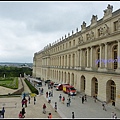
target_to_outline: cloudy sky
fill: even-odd
[[[77,27],[79,31],[81,30],[81,26],[84,20],[86,22],[87,26],[89,26],[91,22],[92,15],[96,15],[98,16],[98,20],[102,18],[104,14],[103,10],[107,9],[108,4],[113,5],[113,12],[119,9],[120,9],[120,2],[118,1],[102,1],[104,2],[98,1],[81,1],[83,2],[74,1],[70,2],[70,1],[63,2],[63,1],[58,2],[50,1],[51,2],[45,1],[40,2],[38,1],[26,1],[12,2],[2,1],[4,2],[0,2],[0,62],[6,62],[29,63],[33,63],[33,61],[34,53],[38,52],[44,48],[46,46],[51,43],[51,44],[56,41],[63,37],[63,39],[66,33],[67,37],[69,32],[71,36],[72,30],[75,32]]]

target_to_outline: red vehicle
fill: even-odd
[[[63,89],[63,85],[70,85],[68,84],[60,84],[56,86],[56,90],[59,91],[59,90],[62,91]]]
[[[76,95],[76,93],[77,93],[75,88],[73,86],[67,85],[63,85],[63,92],[64,92],[70,95]]]

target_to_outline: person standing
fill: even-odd
[[[3,119],[4,118],[5,110],[3,106],[1,113]]]
[[[74,113],[73,111],[72,113],[72,119],[74,119],[75,118]]]
[[[34,106],[36,102],[36,97],[34,95]]]
[[[46,111],[46,106],[44,102],[43,107],[43,112],[45,115]]]

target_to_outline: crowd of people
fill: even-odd
[[[58,106],[57,102],[62,102],[61,103],[61,104],[65,104],[66,102],[66,106],[69,107],[71,106],[71,104],[73,97],[75,100],[75,97],[73,96],[67,95],[69,96],[65,98],[64,94],[63,97],[60,93],[58,96],[58,101],[57,100],[54,104],[54,108],[55,112],[57,112]],[[48,101],[48,103],[52,103],[51,102],[53,95],[53,89],[54,87],[48,83],[48,90],[46,92],[43,92],[44,90],[43,88],[39,88],[39,95],[44,95],[44,93],[46,94],[46,97]],[[30,99],[31,99],[29,95],[27,100],[25,97],[22,99],[22,106],[23,110],[20,111],[19,115],[20,119],[21,117],[25,117],[25,109],[27,106],[28,105],[27,102],[30,104]],[[82,96],[80,97],[82,102],[83,105],[86,101],[87,103],[87,96],[85,93],[84,95],[80,95]],[[47,108],[47,106],[44,102],[43,107],[43,114],[46,114]],[[114,113],[111,113],[112,118],[116,119],[117,117],[116,113],[112,114]],[[103,110],[107,111],[107,110],[104,103],[102,103]],[[49,112],[47,117],[50,118],[52,118],[52,114],[53,113]],[[95,95],[93,98],[94,102],[97,102],[97,98]],[[74,113],[76,112],[72,112],[72,116],[73,120],[75,118],[75,114]],[[36,101],[36,97],[34,97],[34,105]],[[46,87],[46,84],[45,85]]]

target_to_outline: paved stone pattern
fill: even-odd
[[[51,89],[47,89],[49,88],[46,86],[45,87],[43,82],[44,94],[43,95],[39,95],[35,98],[37,99],[35,106],[33,103],[33,98],[31,98],[31,102],[25,110],[26,110],[25,118],[46,118],[48,117],[48,113],[51,112],[53,116],[53,118],[71,118],[72,112],[76,113],[75,114],[75,118],[81,118],[79,119],[86,118],[105,118],[110,119],[111,117],[111,112],[114,111],[117,115],[118,118],[120,118],[120,110],[118,110],[114,107],[109,104],[107,105],[106,106],[107,111],[104,111],[102,108],[101,102],[98,101],[95,103],[92,97],[88,96],[87,97],[87,103],[86,101],[83,105],[82,102],[82,101],[79,95],[75,96],[73,100],[71,97],[71,106],[69,107],[66,106],[66,101],[68,97],[69,96],[61,91],[56,91],[54,87],[53,90],[53,97],[51,97],[51,101],[50,105],[47,101],[46,94],[45,96],[46,91],[51,91]],[[18,118],[19,111],[22,109],[21,102],[22,98],[20,97],[16,97],[12,98],[0,98],[0,108],[2,108],[2,105],[5,101],[6,105],[11,107],[5,107],[6,112],[5,113],[5,118]],[[63,104],[60,102],[58,97],[60,93],[63,96],[65,96],[65,104]],[[42,113],[42,106],[45,102],[47,106],[47,113],[45,114]],[[23,80],[23,82],[25,87],[24,91],[26,92],[30,92],[28,87],[27,86]],[[54,103],[57,102],[57,106],[58,106],[57,112],[54,111]],[[17,107],[15,109],[15,104],[13,103],[17,103]],[[2,89],[0,86],[0,90]]]
[[[43,95],[39,96],[41,95],[37,95],[36,98],[36,103],[34,106],[34,102],[32,97],[31,100],[31,101],[25,109],[26,112],[25,117],[26,118],[48,118],[48,113],[51,112],[53,116],[53,118],[60,118],[62,117],[58,114],[60,113],[55,112],[54,109],[51,104],[49,104]],[[22,110],[21,99],[22,101],[22,96],[20,97],[16,97],[4,98],[0,98],[0,108],[1,110],[4,105],[5,108],[5,118],[18,118],[18,115],[21,110]],[[4,93],[4,95],[7,91],[8,94],[8,92],[12,93],[13,91],[13,90],[2,87],[0,87],[0,91],[3,91],[2,94]],[[24,92],[30,92],[30,91],[24,80],[23,79],[24,88]],[[47,107],[46,110],[46,114],[43,114],[42,111],[42,107],[44,103],[45,103]],[[14,104],[17,103],[16,105]],[[6,89],[6,92],[5,91]]]

